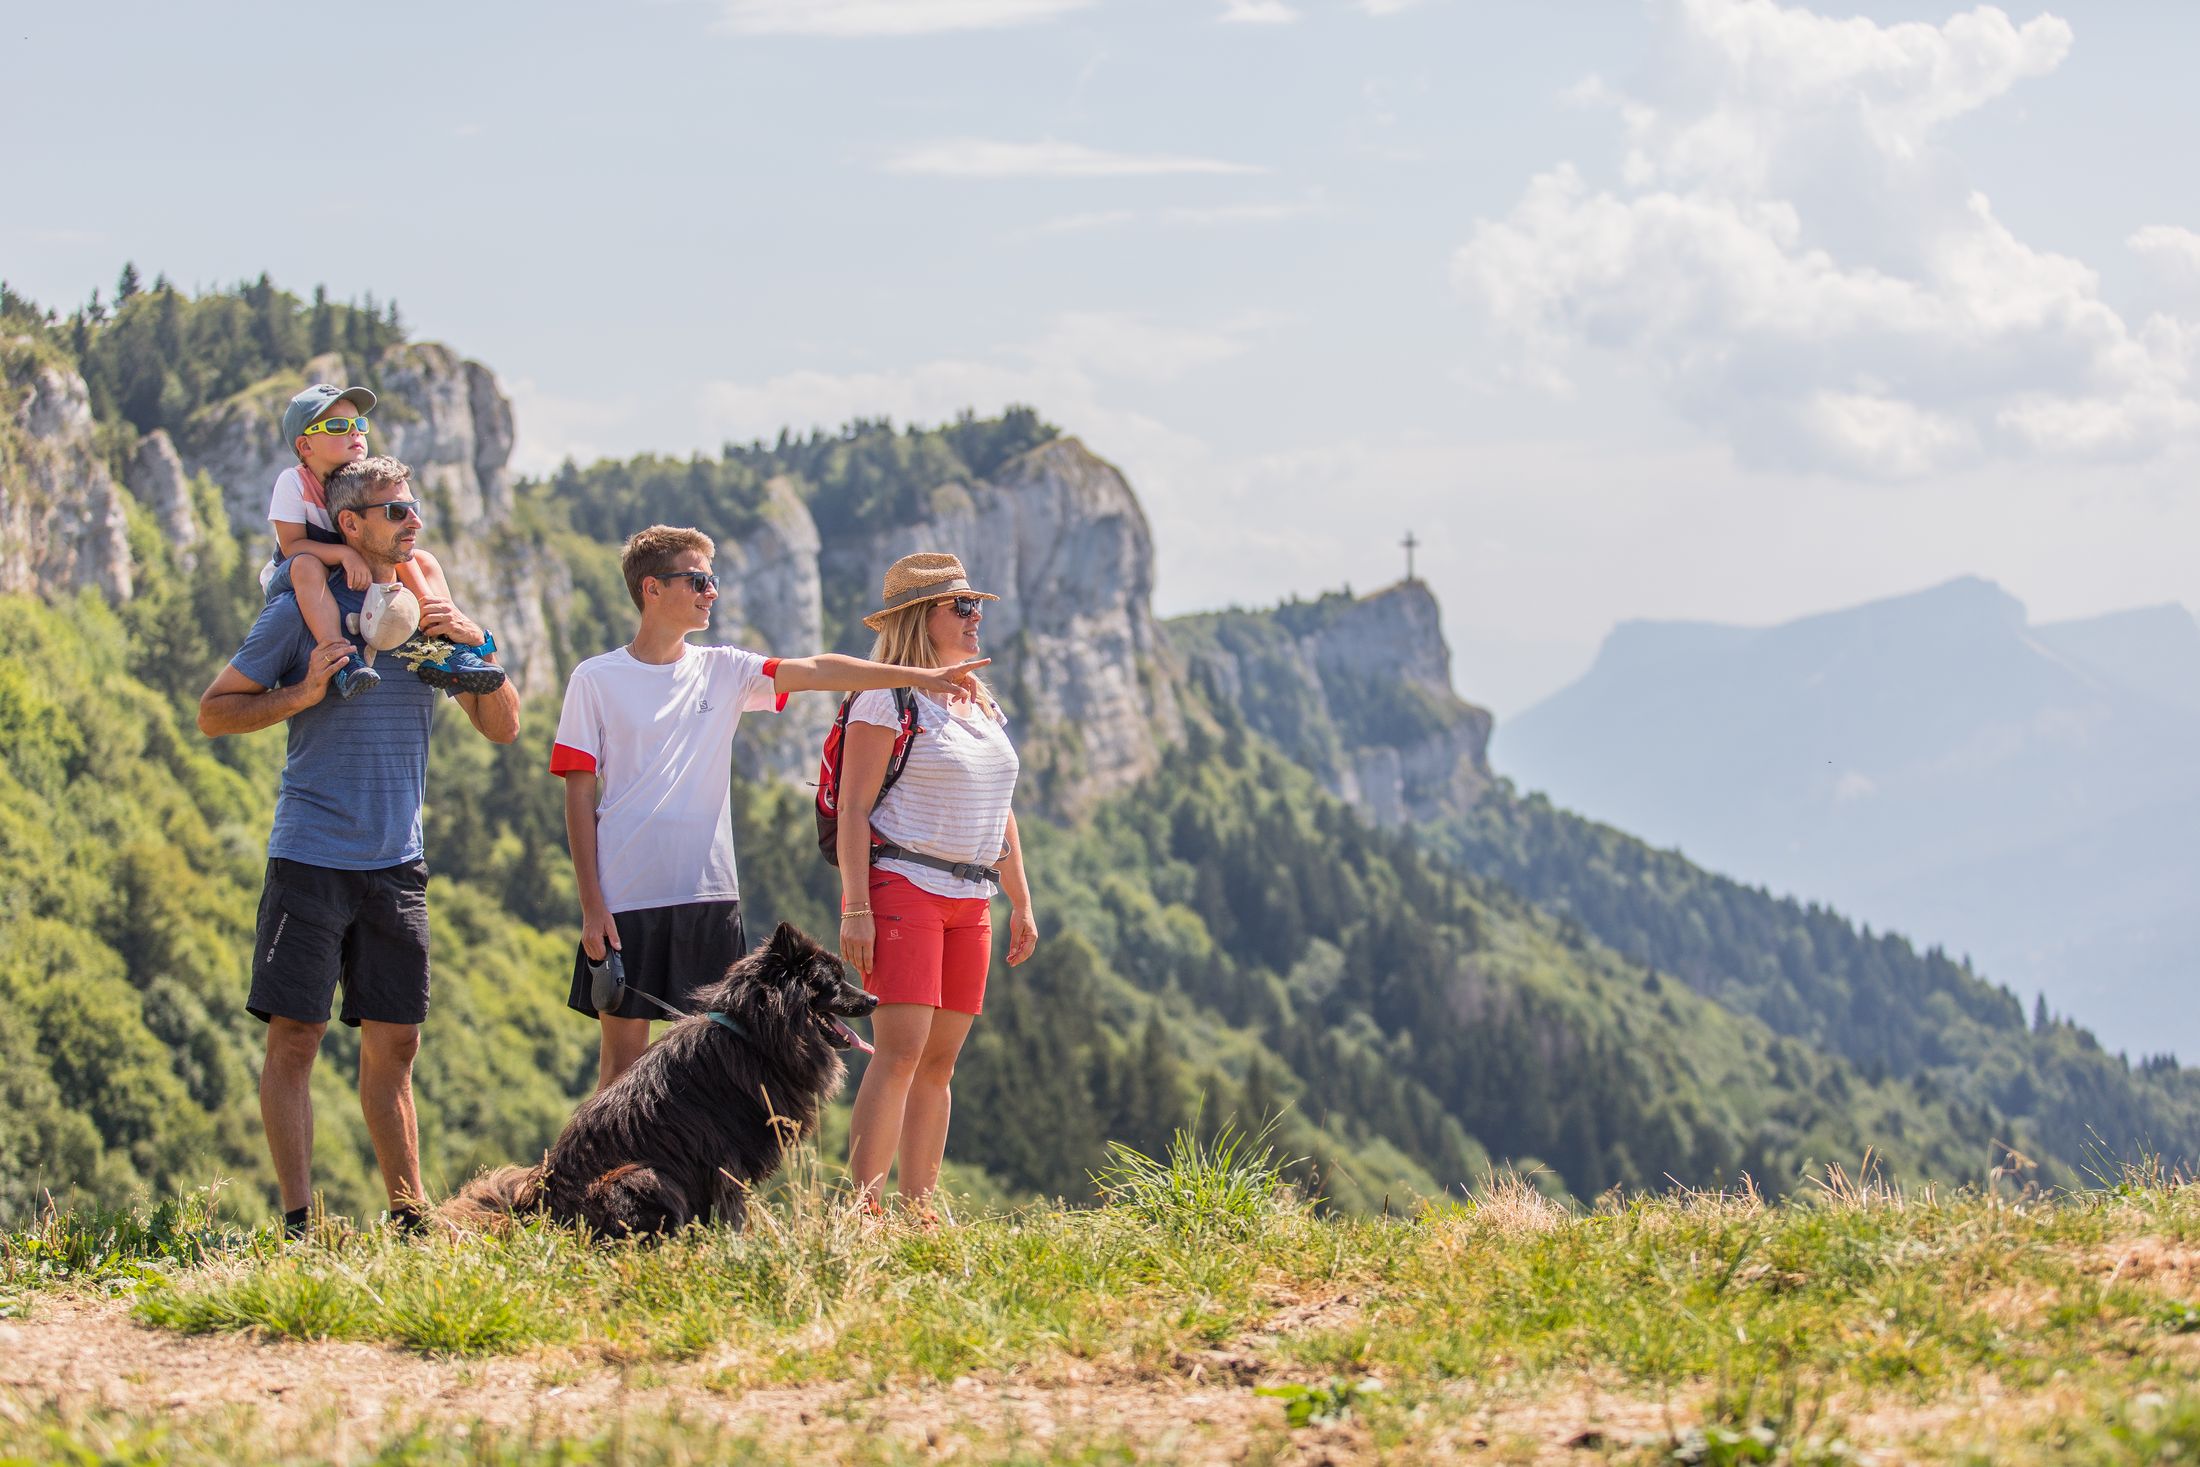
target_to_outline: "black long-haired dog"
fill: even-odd
[[[746,1215],[745,1189],[776,1171],[786,1145],[814,1131],[821,1106],[846,1078],[840,1052],[858,1041],[841,1020],[869,1015],[878,1001],[844,979],[838,958],[792,925],[781,923],[768,942],[733,965],[720,982],[697,994],[699,1015],[716,1012],[732,1025],[702,1015],[677,1021],[622,1077],[581,1104],[539,1167],[502,1167],[479,1176],[439,1210],[440,1217],[460,1228],[480,1227],[497,1215],[546,1213],[563,1222],[584,1222],[601,1236],[616,1237],[670,1232],[696,1220],[740,1227]]]

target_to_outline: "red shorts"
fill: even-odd
[[[948,898],[926,892],[902,876],[872,868],[869,887],[876,936],[873,968],[864,986],[883,1003],[915,1003],[977,1016],[981,1009],[991,949],[990,903],[980,898]]]

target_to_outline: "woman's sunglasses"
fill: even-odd
[[[962,619],[968,620],[978,615],[982,605],[982,599],[976,596],[958,595],[945,600],[952,605],[955,614]]]
[[[718,578],[715,574],[696,571],[670,572],[657,578],[663,581],[686,580],[690,582],[695,594],[701,594],[706,591],[715,590],[719,583]]]
[[[301,436],[311,436],[319,434],[348,435],[353,433],[366,434],[369,430],[369,420],[365,415],[327,418],[308,425],[303,431]]]
[[[378,511],[390,524],[402,523],[409,517],[424,519],[424,511],[419,501],[411,499],[402,499],[355,507],[351,512],[358,514],[364,519],[370,519]]]

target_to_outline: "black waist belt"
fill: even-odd
[[[967,881],[984,881],[999,885],[1001,878],[998,868],[967,862],[957,862],[905,849],[890,843],[874,843],[872,850],[873,860],[890,859],[911,863],[949,873]]]

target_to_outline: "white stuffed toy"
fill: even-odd
[[[417,597],[400,582],[371,584],[364,594],[362,610],[347,617],[348,629],[364,641],[364,659],[371,667],[377,651],[392,651],[412,638],[418,629],[421,614]]]

